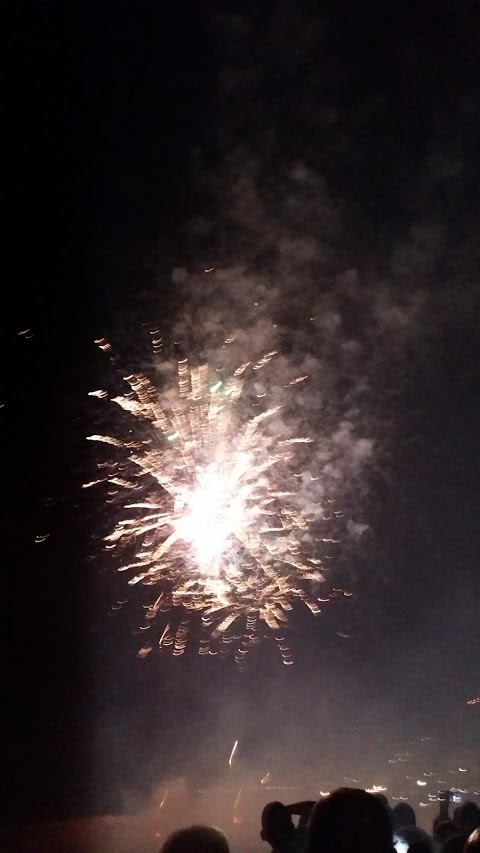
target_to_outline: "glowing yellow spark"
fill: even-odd
[[[232,767],[232,762],[238,746],[238,740],[236,740],[233,746],[228,763],[230,768]]]

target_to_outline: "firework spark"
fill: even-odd
[[[216,654],[215,641],[228,648],[235,641],[235,657],[240,666],[251,648],[260,641],[262,624],[273,631],[285,665],[293,661],[283,633],[293,599],[301,599],[315,615],[319,610],[317,585],[323,580],[322,561],[318,556],[318,526],[323,520],[321,502],[312,500],[315,478],[301,468],[310,438],[290,438],[277,426],[281,405],[269,405],[264,385],[258,390],[258,373],[269,364],[277,353],[270,351],[257,360],[242,363],[227,375],[209,370],[208,365],[191,366],[186,358],[178,361],[176,386],[163,393],[142,371],[125,376],[130,392],[111,399],[131,420],[128,439],[95,433],[89,439],[111,446],[117,455],[112,461],[99,463],[100,474],[84,487],[107,482],[112,500],[124,495],[122,516],[106,539],[106,549],[122,548],[120,571],[129,574],[128,584],[152,587],[156,593],[146,607],[144,631],[154,636],[157,623],[162,627],[155,640],[146,641],[138,655],[144,656],[154,648],[172,647],[174,656],[184,653],[193,612],[201,613],[203,632],[199,647],[200,654]],[[115,360],[111,345],[103,338],[96,343]],[[153,335],[154,352],[161,352],[161,340],[156,331]],[[156,615],[173,612],[165,628]],[[93,391],[90,395],[102,399],[109,396],[105,391]],[[302,376],[288,384],[294,387],[306,377]],[[302,493],[308,480],[309,498]]]
[[[238,741],[237,739],[234,743],[229,759],[229,762],[228,762],[230,769],[232,768],[232,764],[236,751],[238,747]]]
[[[233,821],[235,824],[239,824],[243,822],[243,818],[241,814],[240,808],[240,804],[242,793],[242,789],[239,789],[234,803],[233,810]]]

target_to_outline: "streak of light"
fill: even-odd
[[[234,743],[230,756],[228,763],[231,769],[232,765],[233,759],[237,750],[238,745],[238,741],[237,739]]]
[[[242,792],[242,789],[239,789],[238,793],[235,800],[233,810],[233,821],[235,824],[239,824],[243,822],[243,818],[240,812],[240,804]]]

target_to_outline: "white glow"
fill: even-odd
[[[207,574],[218,574],[220,567],[220,558],[228,548],[229,542],[235,539],[241,541],[247,529],[257,517],[257,512],[254,507],[249,507],[247,502],[253,490],[254,484],[245,481],[251,462],[248,454],[240,454],[234,465],[223,469],[216,462],[197,472],[198,485],[194,490],[183,490],[179,503],[182,507],[182,514],[176,523],[177,538],[191,545],[201,570]]]

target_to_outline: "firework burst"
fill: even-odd
[[[193,612],[201,615],[202,627],[199,654],[213,654],[234,644],[236,661],[241,665],[249,650],[258,643],[266,626],[273,632],[286,665],[293,661],[283,633],[294,599],[301,599],[313,613],[319,613],[318,584],[323,580],[322,561],[318,555],[319,527],[324,521],[322,502],[304,498],[305,479],[318,480],[302,469],[300,457],[305,456],[310,439],[285,437],[285,429],[277,430],[281,405],[268,406],[267,394],[249,392],[249,384],[258,389],[258,375],[277,355],[272,350],[257,360],[241,363],[226,376],[210,370],[207,364],[191,366],[186,358],[177,361],[175,387],[162,391],[141,371],[126,376],[129,393],[111,398],[130,418],[129,439],[95,434],[88,438],[114,447],[116,458],[99,464],[104,475],[84,487],[106,482],[119,490],[123,507],[114,529],[106,536],[107,549],[120,548],[123,559],[118,570],[127,574],[130,587],[139,584],[153,588],[152,600],[145,607],[145,629],[151,636],[138,653],[143,657],[154,648],[173,647],[173,655],[181,655],[185,649]],[[113,357],[110,344],[104,338],[96,343]],[[289,380],[293,388],[307,377],[301,376]],[[162,349],[158,334],[153,340],[155,351]],[[94,391],[92,396],[109,397],[106,391]]]

